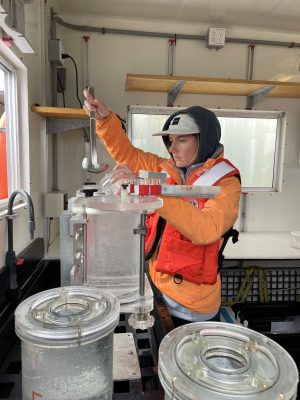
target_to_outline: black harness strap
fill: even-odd
[[[154,239],[149,250],[145,256],[145,259],[146,261],[151,259],[154,253],[154,252],[158,245],[161,239],[164,228],[165,228],[166,220],[161,217],[159,217],[157,224],[156,234]]]
[[[237,241],[238,243],[239,232],[235,229],[232,226],[223,236],[223,242],[221,248],[219,249],[218,264],[218,271],[219,271],[223,264],[225,258],[223,254],[223,252],[230,237],[232,238],[232,242],[234,245]]]

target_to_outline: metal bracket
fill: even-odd
[[[54,134],[75,129],[83,128],[89,126],[89,120],[79,119],[61,119],[47,118],[46,121],[46,130],[47,134]]]
[[[176,99],[178,95],[185,83],[184,79],[179,81],[177,81],[173,87],[168,91],[167,104],[169,106],[173,106]]]
[[[14,214],[10,214],[6,215],[6,219],[11,219],[11,220],[16,218],[17,217],[16,213],[12,213]]]
[[[75,232],[74,231],[74,225],[77,224],[82,225],[82,226],[87,224],[88,222],[88,218],[82,217],[82,218],[77,216],[79,215],[77,213],[76,215],[71,217],[69,221],[69,235],[73,237]]]
[[[258,101],[263,98],[275,88],[275,86],[273,85],[269,85],[262,88],[247,96],[247,102],[246,109],[250,109],[251,110]]]
[[[84,284],[83,271],[83,265],[78,263],[75,263],[72,267],[70,273],[70,285],[73,286],[81,286]]]
[[[145,226],[139,225],[138,228],[133,229],[133,233],[136,234],[142,235],[146,235],[147,231],[147,228]]]

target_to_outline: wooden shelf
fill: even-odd
[[[230,95],[239,96],[248,96],[267,86],[275,86],[266,96],[273,97],[300,98],[300,83],[296,82],[268,81],[251,80],[231,79],[208,78],[198,77],[176,76],[148,75],[136,74],[127,74],[126,85],[126,91],[133,91],[169,92],[176,83],[181,80],[185,81],[180,93],[205,94]]]
[[[63,119],[89,119],[89,117],[83,109],[70,108],[48,107],[36,106],[32,106],[31,110],[36,113],[40,115],[48,118]]]
[[[83,109],[69,108],[50,107],[36,106],[32,106],[31,111],[36,113],[46,118],[46,130],[47,134],[54,134],[62,132],[84,128],[89,125],[89,117]]]

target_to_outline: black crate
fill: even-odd
[[[272,322],[286,322],[295,317],[300,317],[300,303],[293,302],[291,303],[257,304],[234,304],[232,307],[236,317],[244,324],[246,324],[249,328],[266,335],[275,341],[288,351],[296,363],[299,371],[300,369],[300,334],[299,330],[292,332],[281,333],[277,331],[272,331]]]
[[[288,267],[284,268],[260,267],[255,267],[264,272],[264,278],[267,289],[268,299],[268,303],[281,302],[293,302],[300,301],[300,268],[292,268]],[[235,303],[240,289],[247,276],[250,267],[245,268],[225,268],[221,270],[222,290],[221,288],[222,304],[230,304]],[[248,287],[246,302],[262,302],[260,290],[259,291],[260,282],[258,274],[254,274],[253,281]]]

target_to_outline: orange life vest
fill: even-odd
[[[195,244],[184,236],[177,230],[168,224],[156,213],[147,217],[147,226],[148,230],[146,240],[145,251],[146,255],[153,254],[154,249],[156,252],[157,260],[155,268],[157,272],[165,273],[174,276],[174,280],[179,283],[183,279],[198,284],[215,284],[217,280],[219,251],[221,243],[221,238],[213,243],[206,245]],[[194,185],[208,186],[217,185],[220,180],[226,177],[239,174],[239,171],[227,160],[220,158],[216,162],[212,167],[192,183]],[[187,198],[185,199],[202,210],[208,198],[199,198],[197,199]],[[168,184],[173,184],[169,180]]]

